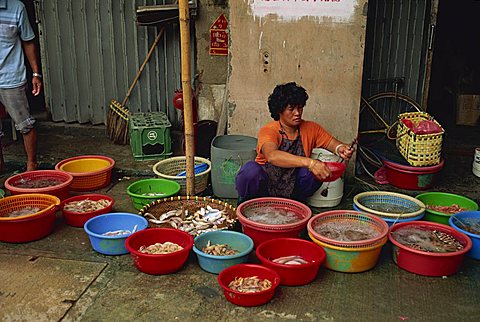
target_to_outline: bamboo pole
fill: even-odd
[[[195,195],[194,156],[195,154],[194,147],[194,129],[193,124],[192,101],[191,73],[190,54],[190,20],[188,0],[179,0],[179,18],[180,30],[181,52],[181,75],[183,95],[184,123],[185,146],[186,164],[186,183],[187,195],[191,196]]]

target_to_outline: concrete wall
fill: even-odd
[[[199,113],[199,120],[211,120],[218,121],[220,113],[227,81],[228,60],[228,56],[213,56],[209,55],[210,35],[209,28],[223,12],[228,19],[228,0],[198,0],[199,13],[195,22],[196,38],[197,44],[196,61],[199,91],[198,95]]]
[[[347,0],[327,1],[326,11],[331,12],[331,17],[314,8],[310,12],[317,16],[296,16],[300,11],[290,9],[267,15],[254,6],[262,1],[244,0],[230,1],[230,36],[231,74],[229,80],[229,97],[228,134],[238,133],[255,136],[262,125],[271,120],[266,101],[276,84],[294,81],[306,88],[310,97],[304,112],[304,118],[317,121],[333,134],[345,142],[349,142],[356,136],[361,87],[367,9],[365,0]],[[343,7],[352,7],[351,13],[336,15],[334,2]],[[288,4],[288,0],[275,2],[264,1],[266,3]],[[312,6],[323,1],[311,1]]]

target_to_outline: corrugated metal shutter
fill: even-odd
[[[369,79],[374,80],[401,77],[405,77],[405,86],[398,91],[413,98],[421,103],[425,70],[425,64],[428,36],[428,31],[430,8],[430,0],[395,0],[391,1],[377,0],[371,0],[368,4],[368,13],[366,43],[364,67],[364,77],[363,96],[368,97],[378,92],[394,90],[391,82],[368,82]]]
[[[155,27],[136,26],[135,10],[139,6],[164,4],[168,1],[153,0],[45,0],[36,2],[40,33],[42,61],[45,78],[46,103],[54,121],[61,121],[100,124],[105,122],[110,100],[115,99],[121,102],[155,39],[159,29]],[[175,89],[181,88],[179,27],[177,22],[166,25],[165,32],[131,95],[127,106],[131,112],[140,112],[161,111],[166,112],[172,124],[178,124],[177,113],[172,104]],[[192,32],[192,52],[194,52],[194,32]]]

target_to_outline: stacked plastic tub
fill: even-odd
[[[353,273],[366,271],[373,268],[378,261],[382,247],[387,242],[388,224],[379,217],[354,211],[342,210],[326,211],[313,217],[309,221],[307,227],[309,235],[313,242],[324,248],[326,255],[326,259],[325,266],[332,270],[342,272]]]

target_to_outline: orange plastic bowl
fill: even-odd
[[[5,188],[9,191],[11,195],[26,194],[36,193],[41,194],[47,194],[56,196],[62,200],[69,197],[69,189],[73,180],[73,176],[70,174],[62,171],[54,170],[39,170],[35,171],[29,171],[12,176],[5,181]],[[40,188],[25,188],[17,187],[26,181],[37,181],[39,180],[53,180],[59,183],[57,185]]]
[[[20,243],[38,240],[47,236],[53,232],[56,216],[55,214],[60,204],[60,199],[54,196],[43,194],[21,194],[0,199],[0,242]],[[33,214],[16,217],[4,217],[10,212],[24,208],[28,206],[41,208],[41,210]]]
[[[76,191],[91,191],[100,189],[110,184],[112,170],[116,162],[111,158],[105,156],[93,155],[85,155],[87,156],[82,156],[70,158],[60,161],[55,167],[56,170],[60,170],[69,173],[73,176],[73,180],[70,189]]]
[[[84,195],[74,196],[63,201],[61,206],[63,215],[67,224],[74,227],[83,227],[86,221],[96,216],[103,214],[110,213],[112,210],[114,203],[114,199],[109,196],[100,194],[86,194]],[[103,199],[110,201],[110,205],[104,208],[95,211],[85,212],[81,212],[83,213],[69,211],[64,209],[65,205],[71,202],[86,200],[87,199],[97,201]]]

